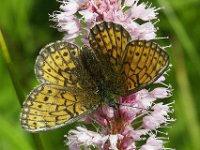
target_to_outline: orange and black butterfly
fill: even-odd
[[[169,64],[169,58],[166,52],[156,44],[151,41],[137,40],[131,40],[131,36],[129,34],[121,25],[110,22],[102,22],[102,23],[95,25],[90,31],[88,38],[91,47],[85,46],[81,47],[81,48],[74,44],[62,41],[55,42],[48,45],[42,49],[36,61],[35,68],[36,76],[41,84],[32,91],[24,103],[21,115],[21,121],[22,127],[28,131],[36,132],[39,131],[44,131],[60,127],[64,125],[72,122],[94,110],[103,104],[114,104],[117,97],[120,96],[125,96],[138,91],[150,84],[159,78],[167,68]]]

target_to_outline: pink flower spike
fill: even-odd
[[[68,32],[72,32],[70,31],[76,30],[76,33],[80,28],[80,26],[78,21],[76,20],[73,20],[69,21],[66,23],[65,24],[62,28],[62,29],[67,31]]]
[[[155,117],[150,115],[149,116],[145,116],[143,119],[143,127],[146,129],[152,130],[156,129],[160,127],[160,117],[159,120]],[[162,118],[163,120],[163,116],[161,116]]]
[[[153,110],[152,114],[162,115],[163,116],[167,116],[170,111],[170,109],[168,105],[163,105],[163,103],[159,103],[155,104],[152,108],[154,111]]]
[[[170,112],[169,107],[168,105],[164,105],[161,103],[157,103],[159,104],[156,104],[152,107],[153,111],[150,115],[145,116],[143,119],[143,127],[147,129],[153,130],[159,128],[161,124],[166,123],[168,121],[166,117],[167,117],[169,112]]]
[[[126,7],[131,7],[135,2],[138,3],[135,1],[139,1],[137,0],[125,0],[124,5]]]
[[[106,107],[102,107],[102,113],[108,117],[106,118],[113,118],[114,116],[114,108],[113,107],[105,106]]]
[[[131,18],[138,19],[138,18],[144,20],[144,21],[148,21],[154,19],[158,18],[156,17],[158,13],[156,11],[159,9],[151,8],[147,8],[146,4],[144,3],[142,3],[138,5],[137,4],[138,0],[132,7],[127,10],[127,13]]]
[[[157,100],[156,99],[152,94],[147,91],[149,90],[144,89],[138,92],[137,93],[136,101],[138,105],[139,108],[144,109],[144,110],[149,108],[150,107],[151,107],[153,101]]]
[[[133,130],[132,135],[132,136],[134,140],[135,141],[139,141],[144,140],[140,137],[143,135],[145,135],[150,131],[147,129],[141,129],[139,130]]]
[[[96,21],[96,16],[97,18],[98,14],[90,11],[87,9],[86,10],[82,10],[78,12],[84,17],[85,21],[90,22]]]
[[[71,1],[66,4],[62,4],[60,7],[60,9],[66,13],[66,16],[70,16],[74,14],[78,11],[79,7],[79,6],[75,1]]]
[[[165,81],[167,79],[162,75],[161,77],[157,79],[154,83],[161,83]]]
[[[127,122],[132,122],[133,120],[134,119],[135,119],[137,113],[141,112],[141,109],[136,108],[138,107],[130,106],[126,106],[126,104],[121,106],[120,107],[120,114],[122,118],[123,116],[123,120]]]
[[[115,135],[109,135],[110,147],[108,147],[112,150],[118,150],[117,145],[118,140],[122,140],[123,138],[123,136],[119,134]]]
[[[113,21],[117,23],[121,24],[121,22],[124,22],[124,24],[127,20],[127,16],[124,15],[123,11],[120,10],[118,11],[113,12],[115,13],[113,16],[114,21],[113,19]]]
[[[96,114],[93,115],[93,119],[94,117],[93,121],[96,122],[102,126],[108,126],[109,122],[107,120],[105,116],[105,118],[101,116],[96,113]]]
[[[135,94],[131,94],[127,96],[121,97],[118,98],[119,103],[126,104],[126,103],[130,104],[134,104],[136,101],[136,94],[134,93]]]
[[[147,135],[150,130],[148,129],[138,129],[136,130],[132,128],[134,127],[130,126],[126,126],[126,127],[123,133],[124,136],[128,136],[127,135],[132,137],[133,141],[140,141],[144,139],[140,137],[143,135]]]
[[[90,146],[91,145],[100,146],[104,144],[108,138],[106,137],[108,136],[103,136],[96,132],[90,131],[85,128],[81,127],[77,127],[77,130],[70,130],[68,134],[68,135],[64,136],[69,140],[66,141],[68,146],[69,146],[70,149],[77,148],[76,150],[81,148],[79,147],[82,145],[84,145],[86,147]]]
[[[80,34],[78,32],[74,34],[67,34],[63,37],[63,41],[71,42],[75,42],[75,38]]]
[[[74,18],[74,16],[67,16],[67,13],[64,12],[62,13],[58,11],[57,12],[53,12],[55,13],[49,17],[51,17],[53,21],[57,21],[59,25],[60,23],[61,25],[66,22]]]
[[[108,107],[110,106],[107,105],[103,106],[96,111],[96,112],[92,114],[88,117],[84,118],[88,121],[94,121],[101,125],[102,126],[108,126],[109,122],[110,121],[111,121],[114,116],[114,108],[112,107]]]
[[[152,136],[148,138],[146,144],[142,146],[139,150],[162,150],[163,148],[163,141],[161,140],[156,139],[153,135]]]
[[[159,98],[161,99],[170,97],[171,95],[171,90],[169,88],[159,87],[160,88],[156,88],[150,92],[150,93],[154,95],[154,97]]]
[[[143,24],[137,27],[139,28],[137,29],[139,33],[139,39],[143,40],[147,40],[148,41],[154,39],[155,39],[156,35],[155,32],[156,30],[154,26],[151,22],[147,22]]]
[[[136,149],[136,146],[134,140],[133,141],[132,137],[127,136],[123,138],[122,141],[121,145],[119,146],[124,150],[129,150]]]

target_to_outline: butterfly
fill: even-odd
[[[157,80],[164,72],[168,68],[169,62],[169,56],[161,47],[152,41],[138,40],[132,40],[130,35],[121,25],[110,22],[101,22],[90,29],[88,38],[90,46],[79,47],[76,45],[68,42],[58,41],[47,45],[41,50],[35,64],[35,72],[40,85],[34,88],[28,96],[23,105],[21,116],[21,125],[25,130],[33,132],[44,131],[54,129],[65,125],[71,123],[95,110],[104,104],[111,105],[115,103],[118,96],[125,96],[138,91]]]

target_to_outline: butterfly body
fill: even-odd
[[[125,96],[134,93],[152,83],[162,75],[169,65],[169,58],[166,52],[156,44],[150,41],[132,41],[129,34],[121,25],[110,22],[101,22],[103,23],[96,24],[90,31],[88,38],[90,46],[77,47],[79,46],[68,42],[60,41],[48,45],[42,49],[36,61],[35,68],[35,72],[38,79],[41,84],[32,90],[24,103],[21,115],[21,123],[23,128],[32,132],[44,131],[57,128],[73,122],[78,119],[90,113],[106,103],[107,104],[116,107],[116,98],[119,96]]]
[[[82,48],[81,55],[81,60],[84,67],[87,71],[96,84],[94,88],[92,88],[96,90],[94,91],[102,100],[102,102],[105,102],[109,104],[114,104],[117,96],[116,92],[118,87],[123,85],[116,85],[119,83],[115,81],[119,80],[118,79],[118,76],[115,74],[113,74],[111,66],[107,65],[108,66],[103,66],[101,62],[97,57],[93,51],[93,50],[86,46]]]

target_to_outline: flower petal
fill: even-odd
[[[68,2],[67,4],[62,4],[60,7],[60,9],[66,13],[66,16],[70,16],[74,14],[78,11],[79,7],[79,5],[74,1],[70,1],[72,2]]]

